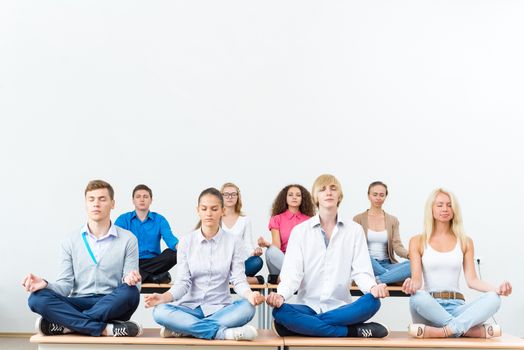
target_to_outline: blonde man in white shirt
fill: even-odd
[[[365,237],[362,227],[351,220],[345,220],[338,215],[338,207],[343,197],[340,182],[332,175],[326,174],[320,176],[315,180],[312,191],[313,199],[318,209],[318,214],[295,227],[291,234],[281,274],[281,280],[276,293],[271,293],[267,298],[267,303],[274,307],[273,314],[275,320],[274,329],[280,336],[301,335],[323,337],[370,337],[381,338],[388,335],[388,328],[378,323],[363,323],[374,315],[380,307],[379,298],[388,297],[388,292],[385,284],[376,284],[373,273]],[[352,303],[349,289],[353,279],[365,295]],[[297,304],[284,303],[297,291]]]

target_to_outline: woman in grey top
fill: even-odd
[[[260,292],[254,292],[249,288],[244,271],[244,259],[241,240],[234,235],[220,229],[220,221],[224,211],[223,197],[216,188],[208,188],[201,193],[198,200],[197,212],[201,221],[200,227],[180,240],[178,248],[178,265],[173,287],[163,294],[153,294],[145,296],[145,307],[155,306],[153,316],[156,322],[163,326],[161,330],[161,337],[172,337],[193,336],[198,338],[209,339],[252,340],[258,335],[256,329],[247,324],[255,315],[255,306],[265,301]],[[229,292],[229,282],[231,282],[236,293],[243,298],[233,302]]]

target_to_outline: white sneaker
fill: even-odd
[[[165,327],[161,327],[160,332],[160,337],[165,338],[175,338],[184,337],[184,334],[177,332],[172,331],[168,329]]]
[[[245,326],[233,328],[229,328],[225,330],[224,334],[224,338],[228,340],[248,340],[248,341],[256,339],[258,333],[256,328],[250,325],[245,325]]]

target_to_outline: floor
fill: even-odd
[[[0,337],[0,350],[35,350],[37,349],[37,345],[29,342],[29,338],[16,338]]]

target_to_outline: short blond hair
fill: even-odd
[[[343,198],[343,194],[342,187],[338,179],[334,175],[328,174],[323,174],[318,177],[315,181],[312,188],[312,195],[314,204],[318,207],[319,206],[318,197],[318,193],[322,187],[326,187],[328,186],[335,185],[340,192],[340,196],[337,204],[337,208],[341,202]]]

